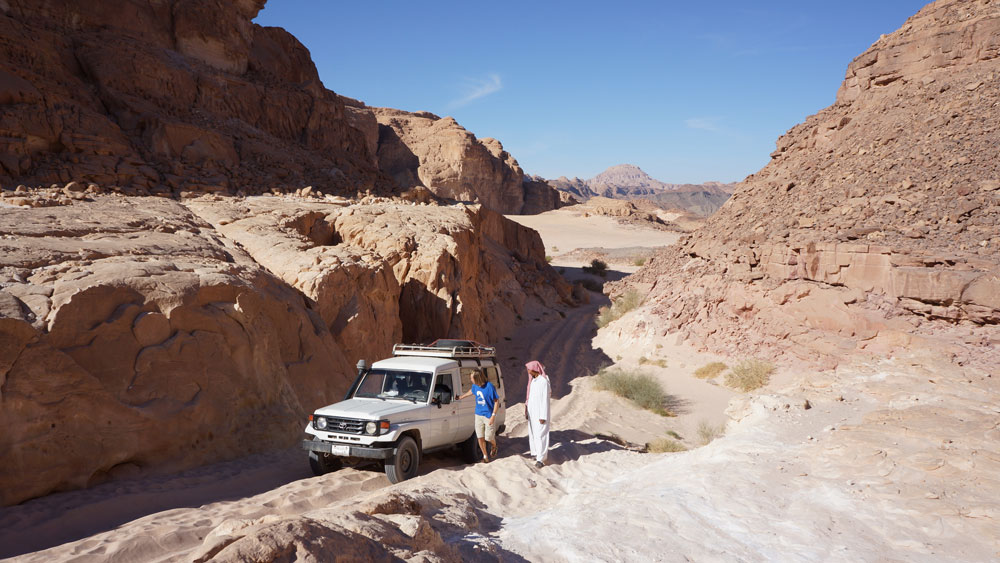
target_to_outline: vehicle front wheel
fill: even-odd
[[[476,463],[482,460],[483,456],[482,451],[479,445],[477,436],[474,432],[469,438],[460,444],[460,448],[463,460],[467,463]]]
[[[309,463],[314,475],[318,476],[338,470],[342,467],[342,462],[338,457],[331,454],[322,452],[309,451]]]
[[[420,456],[420,452],[414,439],[408,436],[404,436],[398,442],[393,456],[385,462],[385,472],[388,478],[391,483],[397,483],[413,477],[417,474]]]

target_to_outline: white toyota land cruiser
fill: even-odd
[[[345,461],[355,463],[365,460],[380,460],[390,482],[396,483],[415,476],[423,453],[461,445],[465,461],[472,463],[481,458],[474,427],[475,400],[454,401],[455,397],[470,389],[473,372],[481,370],[498,391],[501,406],[497,415],[498,435],[505,429],[505,392],[495,349],[465,340],[439,340],[427,346],[395,344],[393,348],[393,357],[379,361],[367,367],[362,359],[358,364],[358,377],[341,402],[318,409],[310,418],[305,430],[312,438],[303,441],[302,447],[309,452],[310,467],[317,476],[339,469]]]

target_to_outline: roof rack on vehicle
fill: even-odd
[[[430,345],[402,344],[393,344],[393,356],[419,356],[453,358],[493,358],[497,355],[495,347],[484,346],[470,341],[467,345],[446,346],[435,343]]]

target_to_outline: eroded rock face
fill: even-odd
[[[315,313],[306,308],[297,293],[255,263],[180,204],[166,200],[105,197],[95,201],[53,208],[9,210],[0,213],[0,229],[5,233],[0,260],[3,356],[0,383],[0,419],[5,430],[0,438],[5,463],[0,471],[0,499],[7,504],[59,489],[75,488],[128,472],[175,469],[287,444],[301,426],[302,413],[347,386],[351,365]]]
[[[0,218],[0,440],[5,462],[0,470],[0,503],[9,504],[60,489],[76,488],[121,475],[174,470],[291,444],[300,435],[306,414],[339,398],[353,379],[355,360],[384,358],[394,343],[450,336],[493,342],[511,331],[525,303],[533,299],[550,306],[569,300],[569,289],[546,264],[539,235],[479,206],[440,207],[386,202],[348,205],[348,201],[298,197],[204,198],[183,203],[159,198],[92,195],[48,207],[2,207]]]
[[[264,5],[263,0],[243,0],[236,2],[181,0],[95,3],[73,0],[40,3],[13,0],[0,4],[0,108],[0,184],[45,185],[73,180],[120,186],[138,194],[219,191],[255,193],[277,189],[296,189],[308,185],[331,192],[392,190],[391,184],[376,168],[374,115],[322,87],[308,51],[286,31],[254,25],[251,20]]]
[[[1000,321],[995,295],[1000,294],[1000,242],[996,231],[1000,218],[1000,169],[994,156],[1000,138],[993,124],[1000,92],[996,85],[1000,70],[996,39],[1000,32],[1000,6],[990,2],[942,1],[927,6],[896,32],[881,39],[851,64],[836,102],[780,137],[771,163],[741,184],[732,198],[701,229],[675,250],[656,258],[633,281],[654,287],[656,305],[671,326],[712,347],[791,350],[828,364],[857,347],[885,348],[872,342],[904,344],[909,336],[934,330],[924,321],[940,319],[991,327]],[[968,341],[955,344],[966,349],[993,338],[977,329]],[[828,337],[816,341],[811,326],[828,328]]]
[[[533,214],[557,208],[561,200],[555,190],[543,184],[526,186],[524,173],[514,158],[504,150],[500,142],[491,138],[478,139],[450,117],[441,118],[428,112],[413,113],[387,108],[372,108],[377,116],[379,127],[378,155],[380,167],[402,187],[424,186],[440,197],[453,200],[480,203],[498,212],[508,214]]]

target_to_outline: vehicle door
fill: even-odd
[[[439,396],[438,392],[448,388],[451,392],[451,399],[449,403],[433,404],[429,405],[431,428],[431,436],[422,437],[424,449],[452,443],[455,432],[456,420],[458,419],[459,405],[455,400],[456,395],[454,386],[455,368],[437,373],[434,381],[432,398]]]
[[[474,412],[475,414],[476,401],[475,397],[468,397],[460,402],[455,427],[454,441],[458,442],[463,440],[474,434],[475,430]],[[461,393],[465,393],[470,390],[473,383],[472,374],[480,369],[477,365],[463,365],[460,369],[460,379]]]

